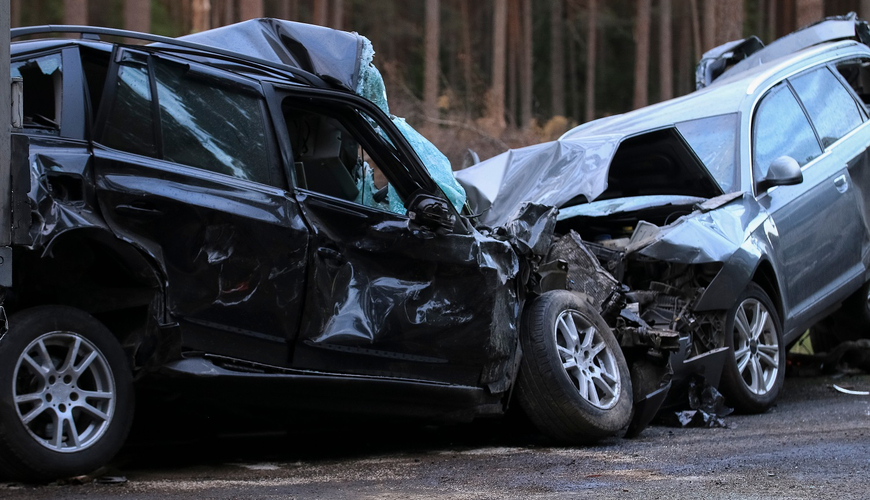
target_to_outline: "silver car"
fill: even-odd
[[[786,348],[814,323],[833,313],[852,318],[852,328],[869,327],[867,284],[870,273],[870,166],[867,159],[870,142],[870,51],[867,25],[852,15],[829,19],[764,46],[755,38],[730,43],[706,53],[698,69],[698,90],[688,95],[631,112],[580,125],[555,142],[507,152],[456,174],[469,193],[473,212],[490,225],[506,219],[524,199],[561,207],[556,233],[576,236],[607,270],[632,290],[626,296],[635,303],[639,318],[602,313],[616,333],[629,321],[648,326],[666,325],[687,339],[692,357],[730,346],[719,387],[731,405],[743,412],[763,412],[774,403],[783,385]]]

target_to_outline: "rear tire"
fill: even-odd
[[[44,481],[89,473],[108,462],[118,451],[125,440],[132,422],[134,401],[131,372],[124,353],[118,342],[107,328],[90,315],[80,310],[63,306],[41,306],[22,311],[10,317],[8,333],[0,340],[0,466],[9,478],[25,481]]]
[[[591,443],[615,434],[629,423],[633,404],[631,379],[625,358],[611,330],[585,296],[572,292],[560,290],[545,293],[529,305],[524,316],[522,338],[523,355],[518,382],[518,399],[526,414],[541,432],[561,442],[577,444]]]
[[[782,336],[782,327],[776,310],[766,292],[753,282],[738,298],[733,308],[728,312],[725,328],[725,346],[731,347],[723,371],[720,390],[726,397],[727,402],[739,412],[746,413],[761,413],[767,410],[773,405],[782,389],[784,381],[786,356]]]

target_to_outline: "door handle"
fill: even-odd
[[[835,177],[834,184],[835,186],[840,193],[844,193],[848,189],[848,185],[845,174]]]
[[[152,204],[145,202],[134,202],[130,204],[120,204],[115,206],[115,211],[120,214],[135,217],[153,217],[162,216],[163,212],[160,210],[155,208]]]

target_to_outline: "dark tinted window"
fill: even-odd
[[[223,85],[216,79],[201,80],[188,72],[185,66],[157,60],[156,66],[157,90],[162,130],[164,159],[240,178],[263,183],[270,183],[270,167],[263,112],[260,99],[251,93],[244,93]]]
[[[157,152],[152,115],[151,95],[147,64],[142,60],[125,56],[125,61],[119,69],[115,95],[105,125],[101,142],[107,146],[127,152],[148,156],[157,156]]]
[[[802,166],[821,154],[821,150],[815,135],[807,118],[788,86],[780,84],[764,97],[756,112],[753,134],[754,154],[753,168],[755,182],[760,181],[766,176],[770,163],[780,156],[790,156]]]
[[[16,61],[11,63],[11,77],[23,78],[23,102],[24,128],[40,129],[57,133],[60,129],[62,104],[62,60],[60,54],[52,54],[43,56]]]
[[[856,103],[846,89],[826,66],[791,79],[791,83],[804,105],[825,148],[839,139],[862,123],[862,119]]]

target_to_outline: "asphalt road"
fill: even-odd
[[[870,389],[870,375],[787,379],[785,392],[778,405],[764,415],[726,417],[728,428],[714,429],[651,427],[635,440],[614,438],[591,447],[560,447],[497,422],[447,428],[381,428],[377,429],[311,428],[288,437],[275,435],[194,439],[188,442],[141,443],[125,448],[115,465],[127,481],[121,484],[103,484],[31,486],[0,482],[0,498],[20,499],[67,498],[109,499],[213,498],[218,499],[248,498],[353,499],[380,498],[522,499],[535,498],[655,499],[692,498],[719,499],[865,499],[870,496],[870,396],[847,395],[833,391],[831,383],[858,389]]]

